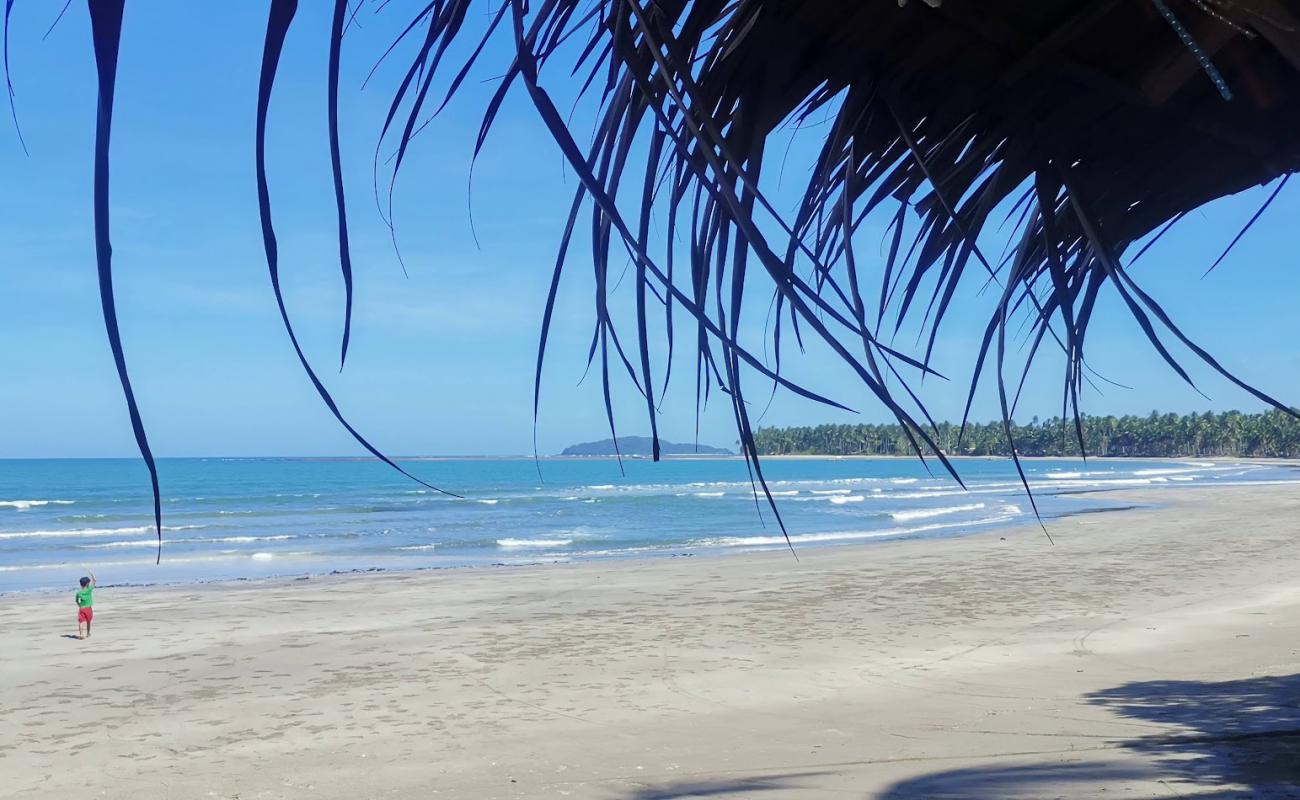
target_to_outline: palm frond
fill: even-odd
[[[674,312],[695,321],[697,408],[716,389],[728,398],[751,475],[764,482],[746,395],[748,373],[818,402],[846,407],[782,375],[783,328],[824,345],[895,418],[921,458],[933,457],[959,481],[910,376],[928,377],[936,340],[970,273],[998,292],[974,360],[966,402],[968,416],[984,371],[994,369],[1011,455],[1016,457],[1011,420],[1031,362],[1058,349],[1064,361],[1062,409],[1072,415],[1081,447],[1080,392],[1094,373],[1085,357],[1086,335],[1103,288],[1115,291],[1151,346],[1190,385],[1193,379],[1165,337],[1255,398],[1289,415],[1297,412],[1237,377],[1188,336],[1132,277],[1130,265],[1187,212],[1219,197],[1280,179],[1300,169],[1300,12],[1295,3],[1079,0],[896,3],[890,0],[499,0],[409,0],[409,23],[380,59],[408,58],[388,108],[374,155],[374,197],[396,240],[391,194],[413,142],[497,43],[508,55],[473,145],[477,158],[509,92],[523,92],[578,179],[544,306],[534,385],[534,425],[541,396],[542,371],[560,281],[582,214],[587,211],[596,291],[591,355],[598,357],[608,423],[616,429],[609,381],[621,371],[643,397],[652,434],[671,372]],[[106,323],[141,452],[154,469],[127,375],[113,309],[107,210],[107,143],[122,0],[90,0],[101,86],[96,168],[96,234]],[[329,409],[365,449],[400,470],[347,423],[298,345],[278,284],[278,259],[265,171],[265,127],[280,48],[297,6],[294,0],[272,0],[258,97],[256,174],[269,271],[283,322],[304,370]],[[821,147],[800,201],[789,215],[776,208],[762,186],[769,141],[788,123],[810,132],[812,115],[824,116]],[[338,71],[348,3],[335,0],[330,44],[328,126],[346,300],[340,364],[346,359],[353,300],[338,128]],[[771,366],[742,342],[741,321],[755,285],[771,291]],[[633,337],[610,305],[612,261],[626,254],[634,274]],[[594,111],[595,130],[584,148],[552,91],[579,80],[578,101]],[[1013,394],[1006,385],[1007,327],[1019,314],[1025,320],[1028,351]],[[874,262],[858,251],[861,225],[875,214],[887,219],[888,254]],[[661,303],[668,357],[655,395],[651,302]],[[919,354],[905,354],[892,339],[908,324],[917,327]],[[1010,223],[1005,257],[986,258],[987,238]],[[652,238],[649,223],[659,213],[668,218],[665,234]],[[470,52],[451,67],[446,63],[462,38]],[[488,14],[482,31],[469,24],[480,5]],[[434,82],[446,72],[450,86],[435,100]]]
[[[784,309],[798,337],[801,327],[829,347],[928,453],[956,473],[930,435],[935,425],[897,366],[928,370],[937,335],[972,264],[1002,290],[974,363],[967,401],[968,414],[991,348],[996,351],[998,391],[1008,423],[1030,365],[1046,340],[1059,348],[1066,364],[1062,405],[1079,418],[1080,389],[1088,378],[1083,343],[1098,295],[1105,285],[1117,292],[1153,348],[1192,387],[1192,376],[1163,340],[1158,324],[1202,361],[1257,398],[1289,414],[1294,411],[1231,374],[1180,330],[1121,264],[1124,252],[1147,234],[1212,199],[1296,170],[1300,155],[1291,132],[1300,121],[1300,86],[1286,21],[1176,13],[1162,0],[1143,5],[1100,2],[992,3],[977,16],[963,4],[720,1],[552,0],[536,4],[507,0],[497,10],[511,14],[513,58],[485,114],[476,154],[508,89],[520,83],[580,181],[555,272],[557,280],[581,205],[590,200],[598,345],[608,410],[608,339],[618,335],[605,298],[613,235],[636,262],[636,357],[617,356],[644,397],[655,430],[646,296],[676,300],[697,322],[698,379],[708,375],[730,399],[746,460],[753,461],[737,331],[752,261],[772,287],[775,315],[771,335],[778,379]],[[785,120],[805,121],[815,112],[829,116],[824,141],[801,202],[788,222],[759,187],[766,143]],[[557,43],[586,35],[573,67],[605,75],[591,147],[583,151],[551,99],[542,71],[561,51]],[[888,199],[897,204],[875,309],[869,309],[853,231]],[[1008,320],[1019,311],[1030,315],[1032,341],[1013,401],[1003,381]],[[427,38],[411,70],[458,32],[470,0],[446,0],[427,14]],[[1016,251],[995,266],[979,245],[994,211],[1010,202]],[[681,203],[692,194],[689,297],[670,273]],[[925,351],[914,359],[875,338],[891,307],[895,331],[919,315]],[[617,203],[632,140],[649,131],[639,203]],[[670,227],[660,256],[652,252],[645,231],[654,206],[667,203]],[[540,397],[542,355],[557,283],[551,284],[533,399]],[[1193,29],[1207,24],[1224,67],[1217,66]],[[902,244],[909,209],[920,219],[904,255]],[[1248,98],[1226,89],[1238,79],[1257,88]],[[666,202],[655,192],[661,178],[673,181]],[[1188,65],[1210,76],[1209,86],[1194,81]]]

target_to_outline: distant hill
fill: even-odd
[[[683,444],[675,443],[660,439],[660,451],[662,455],[734,455],[730,450],[705,445]],[[566,456],[614,456],[616,452],[613,439],[605,439],[600,441],[577,444],[565,448],[560,455]],[[639,436],[618,437],[618,452],[625,456],[652,456],[652,438]]]

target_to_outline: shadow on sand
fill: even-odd
[[[939,772],[900,782],[878,796],[883,800],[911,800],[918,798],[1026,798],[1124,795],[1119,791],[1127,782],[1163,782],[1170,795],[1219,800],[1230,798],[1300,798],[1300,675],[1268,676],[1221,682],[1179,681],[1134,682],[1088,695],[1088,702],[1107,708],[1122,717],[1178,728],[1114,744],[1147,756],[1149,766],[1073,760],[1069,764],[979,767]]]
[[[785,791],[789,797],[797,793],[802,779],[814,778],[825,773],[809,771],[805,772],[758,776],[674,781],[640,786],[629,793],[617,795],[619,800],[676,800],[686,798],[746,798],[770,791]]]

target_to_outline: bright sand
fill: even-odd
[[[1032,526],[941,541],[912,541],[788,552],[511,568],[487,568],[98,591],[93,639],[74,641],[73,574],[66,593],[0,597],[0,795],[21,798],[545,798],[1007,798],[1300,797],[1300,485],[1274,485],[1113,495],[1165,508],[1082,515],[1051,523],[1054,546]]]

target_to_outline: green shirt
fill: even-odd
[[[95,587],[93,584],[76,591],[76,601],[78,607],[93,607],[93,598],[92,594]]]

